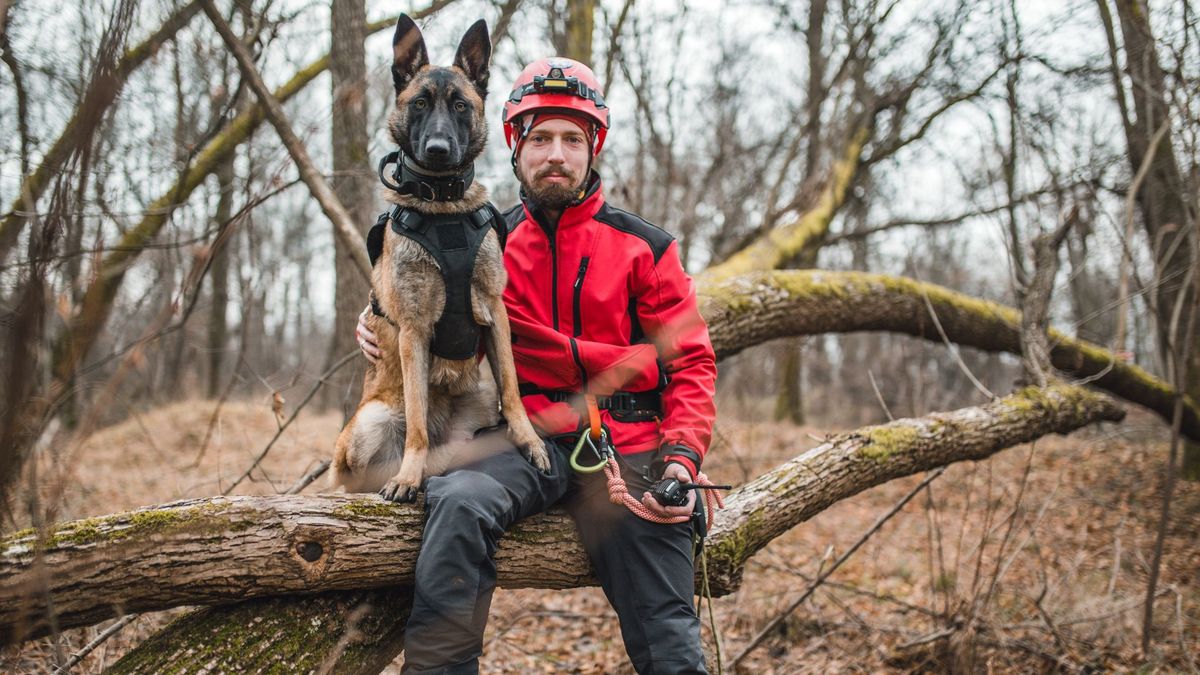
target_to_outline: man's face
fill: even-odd
[[[565,119],[555,118],[537,124],[528,134],[521,146],[517,159],[517,175],[529,198],[542,209],[561,210],[573,203],[583,186],[586,176],[591,150],[587,136],[581,127]]]

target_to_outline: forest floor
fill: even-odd
[[[955,464],[890,521],[741,663],[740,673],[1097,671],[1196,672],[1200,664],[1200,483],[1177,483],[1165,543],[1150,655],[1140,653],[1143,604],[1162,504],[1162,473],[1168,446],[1164,425],[1135,409],[1127,422],[1010,449],[987,461]],[[71,465],[87,468],[43,483],[43,498],[63,487],[59,520],[109,513],[154,503],[220,493],[240,475],[276,432],[277,420],[267,403],[228,402],[215,417],[213,401],[190,401],[148,411],[99,432],[75,452]],[[624,655],[617,623],[599,588],[566,591],[498,590],[494,599],[481,670],[498,673],[633,673]],[[787,607],[883,513],[922,480],[915,476],[880,486],[838,504],[769,545],[750,561],[740,591],[711,601],[726,665],[764,625]],[[743,482],[812,446],[834,430],[722,419],[705,471],[721,482]],[[283,434],[262,463],[267,477],[239,485],[238,494],[280,493],[330,453],[340,425],[339,413],[304,413]],[[184,609],[144,615],[89,655],[73,672],[97,673]],[[0,672],[52,672],[56,646],[47,638],[0,652]],[[65,632],[58,647],[63,654],[75,651],[101,631],[104,625]],[[711,641],[712,626],[706,601],[703,612],[705,639]],[[323,479],[305,492],[323,491]],[[399,660],[386,672],[399,672]]]

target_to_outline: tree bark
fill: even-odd
[[[338,130],[332,136],[333,175],[331,185],[339,201],[345,206],[357,228],[362,229],[371,223],[372,212],[378,207],[374,191],[375,179],[368,154],[367,105],[367,72],[365,59],[366,17],[364,0],[333,0],[331,11],[331,46],[332,128]],[[341,238],[335,238],[335,319],[325,369],[356,348],[354,330],[358,315],[366,303],[370,286],[353,265],[353,252]],[[344,419],[348,419],[360,398],[365,360],[361,359],[331,376],[321,400],[324,406],[336,405],[342,410]]]
[[[565,7],[556,7],[554,2],[549,8],[551,27],[551,42],[558,55],[576,60],[590,67],[592,66],[592,50],[595,19],[595,0],[567,0]]]
[[[811,271],[758,272],[720,283],[699,283],[700,304],[719,360],[755,345],[785,336],[866,331],[893,331],[937,342],[943,342],[930,313],[935,314],[950,342],[991,352],[1021,353],[1020,338],[1021,314],[1015,309],[907,278],[857,272]],[[1173,388],[1135,365],[1120,360],[1108,350],[1051,330],[1051,363],[1070,377],[1089,378],[1093,385],[1156,412],[1169,423],[1173,409]],[[1185,395],[1184,434],[1200,441],[1200,401]]]
[[[227,316],[229,300],[228,282],[231,252],[224,242],[217,241],[213,244],[217,249],[213,255],[209,275],[211,287],[209,314],[206,335],[208,358],[207,383],[206,391],[209,398],[218,398],[221,390],[221,377],[228,335]],[[217,179],[219,194],[214,221],[220,227],[231,219],[233,212],[234,170],[233,157],[229,156],[217,169]]]
[[[192,500],[60,525],[40,538],[33,529],[9,536],[0,543],[0,594],[13,600],[0,609],[0,638],[7,643],[46,634],[46,597],[50,597],[59,628],[87,625],[123,613],[159,610],[182,605],[212,605],[259,597],[393,586],[410,583],[423,528],[422,507],[387,502],[374,495],[227,497]],[[770,541],[834,503],[889,480],[961,460],[985,458],[998,450],[1052,433],[1066,433],[1100,420],[1119,421],[1123,414],[1107,397],[1073,386],[1055,385],[1043,389],[1029,388],[987,405],[865,428],[835,437],[732,492],[714,523],[707,546],[709,583],[716,595],[737,589],[745,562]],[[524,521],[506,535],[497,554],[499,584],[509,587],[566,588],[595,584],[570,518],[557,510]]]
[[[1184,199],[1188,191],[1174,152],[1171,133],[1159,134],[1159,129],[1171,124],[1164,74],[1157,55],[1157,45],[1152,31],[1148,4],[1143,0],[1115,0],[1125,53],[1125,68],[1131,83],[1130,92],[1135,115],[1131,120],[1127,110],[1124,121],[1131,171],[1137,175],[1145,162],[1149,162],[1143,182],[1137,188],[1137,202],[1154,260],[1157,288],[1154,294],[1154,307],[1158,325],[1159,349],[1165,355],[1181,340],[1183,331],[1175,328],[1188,325],[1191,314],[1200,310],[1200,300],[1186,282],[1188,268],[1200,262],[1193,259],[1198,231],[1197,215]],[[1187,394],[1194,399],[1200,398],[1200,334],[1189,343],[1173,350],[1184,357],[1183,367]],[[1200,443],[1185,443],[1182,471],[1185,477],[1200,481]],[[1124,101],[1125,93],[1120,78],[1114,78],[1118,101]],[[1101,13],[1106,23],[1112,23],[1106,0],[1101,0]]]

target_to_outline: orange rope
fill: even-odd
[[[685,522],[691,519],[691,514],[669,517],[663,517],[649,510],[644,504],[633,497],[620,473],[619,467],[615,458],[609,457],[604,468],[606,474],[610,501],[617,505],[624,505],[634,514],[648,521],[663,524],[673,524]],[[724,508],[723,498],[717,490],[703,490],[706,503],[708,527],[711,529],[716,508]],[[694,482],[701,485],[713,485],[704,473],[699,473]]]

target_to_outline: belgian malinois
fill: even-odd
[[[455,287],[447,276],[429,248],[403,234],[396,220],[441,221],[491,208],[485,188],[472,180],[472,165],[487,140],[484,113],[491,47],[485,23],[480,19],[464,34],[451,67],[431,66],[421,31],[407,15],[400,16],[393,39],[395,104],[387,128],[399,148],[394,177],[399,183],[402,170],[425,184],[413,194],[405,194],[385,178],[384,198],[400,207],[391,213],[391,228],[381,216],[382,246],[372,277],[375,312],[367,321],[378,336],[382,358],[367,370],[360,407],[338,437],[331,481],[353,492],[376,490],[391,501],[413,501],[426,476],[443,472],[454,459],[453,454],[476,430],[497,422],[497,392],[483,383],[476,354],[445,359],[430,352],[436,333],[444,333],[443,314]],[[541,470],[549,469],[549,458],[521,403],[511,348],[511,334],[502,295],[507,281],[497,228],[482,234],[470,273],[469,293],[455,295],[473,320],[465,333],[480,331],[512,442]],[[458,192],[447,194],[438,186],[454,185],[457,178]],[[449,237],[438,230],[431,239]]]

